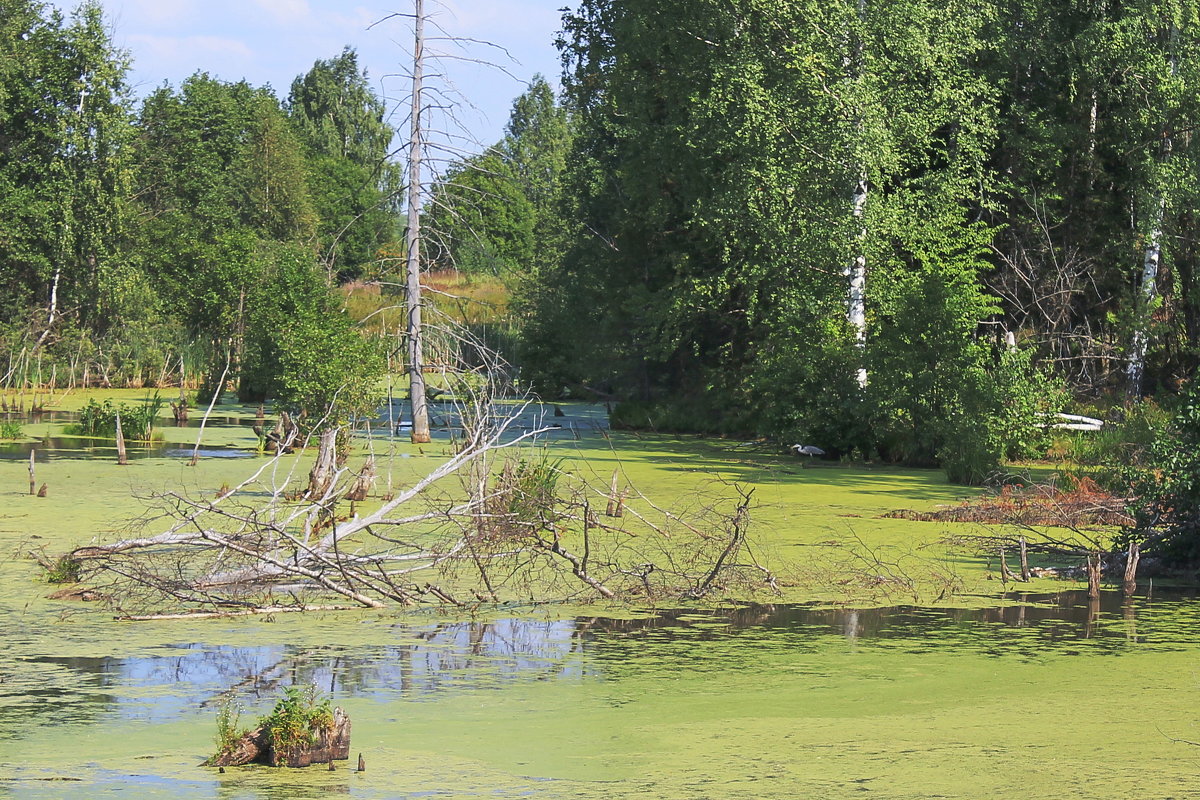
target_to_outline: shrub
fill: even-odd
[[[1147,465],[1127,467],[1126,474],[1135,498],[1133,505],[1135,524],[1127,533],[1127,537],[1143,541],[1148,549],[1177,565],[1195,565],[1200,559],[1200,389],[1194,386],[1180,400],[1176,410],[1169,422],[1158,430],[1147,456]]]
[[[220,707],[217,718],[217,732],[214,738],[217,749],[216,754],[209,760],[212,762],[233,750],[239,742],[250,731],[239,726],[241,711],[232,701],[226,701]]]
[[[288,763],[295,751],[314,744],[318,733],[331,730],[335,724],[331,700],[321,696],[314,685],[303,687],[286,687],[282,698],[278,700],[270,714],[259,719],[256,729],[261,730],[270,749],[279,756],[278,763]],[[227,701],[218,712],[216,733],[214,739],[218,751],[205,763],[213,764],[236,747],[242,738],[252,731],[240,726],[240,709]]]
[[[22,427],[20,423],[13,421],[0,422],[0,439],[14,440],[23,438]]]
[[[271,713],[259,721],[273,750],[285,754],[314,743],[318,732],[332,729],[335,722],[330,698],[320,696],[315,686],[310,685],[304,688],[287,686],[284,690],[284,697],[277,701]]]
[[[114,404],[110,398],[100,402],[93,398],[79,411],[79,423],[66,427],[66,431],[70,434],[99,438],[108,438],[115,437],[117,416],[120,415],[122,434],[127,440],[149,442],[153,437],[154,426],[158,415],[166,403],[157,392],[153,396],[148,395],[141,405]]]
[[[81,566],[79,562],[67,556],[62,556],[55,562],[42,562],[45,570],[45,579],[47,583],[55,584],[76,583],[81,579]]]

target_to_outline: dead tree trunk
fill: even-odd
[[[28,468],[29,476],[29,493],[31,496],[35,495],[35,491],[36,481],[35,476],[36,450],[31,448]]]
[[[1128,550],[1124,578],[1124,596],[1127,598],[1133,596],[1137,588],[1136,575],[1140,558],[1140,550],[1137,542],[1130,542]]]
[[[619,488],[619,474],[618,470],[614,470],[610,483],[610,491],[606,511],[606,516],[616,518],[622,517],[624,513],[624,507],[625,491]]]
[[[423,335],[421,313],[420,259],[421,242],[420,215],[422,125],[424,46],[424,0],[414,0],[414,47],[410,135],[408,159],[408,180],[406,247],[407,297],[407,347],[412,417],[411,441],[417,444],[431,442],[423,367]]]
[[[123,434],[120,416],[118,413],[115,419],[115,434],[118,459],[118,465],[128,465],[125,440]]]
[[[1101,555],[1097,552],[1092,552],[1087,559],[1088,589],[1089,599],[1098,600],[1100,596],[1101,568]]]
[[[357,476],[354,483],[345,495],[345,499],[356,502],[365,500],[374,484],[375,478],[375,463],[374,458],[368,457],[361,472]]]
[[[309,486],[305,496],[308,500],[318,502],[325,497],[335,481],[337,472],[336,459],[336,441],[338,432],[338,428],[331,428],[320,435],[317,459],[310,473],[309,480]]]

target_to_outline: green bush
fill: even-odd
[[[319,732],[331,730],[335,722],[330,698],[320,696],[315,686],[310,685],[304,688],[287,686],[284,690],[284,697],[277,701],[271,713],[260,720],[260,725],[264,730],[272,748],[276,753],[285,754],[314,743]]]
[[[63,556],[53,562],[43,562],[46,582],[53,584],[78,583],[81,577],[81,566],[79,562],[67,556]]]
[[[0,439],[14,440],[24,438],[21,424],[15,421],[4,421],[0,423]]]
[[[1200,389],[1192,387],[1180,400],[1168,423],[1158,429],[1143,465],[1126,467],[1127,482],[1135,498],[1132,508],[1136,524],[1125,535],[1143,542],[1146,550],[1160,556],[1171,564],[1191,567],[1200,563]]]
[[[119,414],[124,438],[131,441],[149,442],[153,439],[155,422],[159,413],[166,403],[157,392],[152,396],[148,396],[141,405],[114,404],[110,398],[101,402],[92,397],[79,413],[79,423],[65,427],[67,434],[99,438],[114,438],[116,433],[116,422]]]
[[[379,401],[379,380],[384,370],[384,361],[377,345],[364,339],[347,315],[338,308],[320,273],[316,270],[311,252],[298,247],[264,247],[259,254],[263,272],[262,284],[249,296],[249,326],[239,386],[239,398],[244,402],[260,402],[269,398],[300,421],[306,432],[315,432],[339,424],[356,415],[373,413]]]
[[[232,701],[226,701],[219,707],[217,719],[217,732],[214,738],[217,749],[216,753],[210,758],[209,763],[215,762],[220,757],[232,751],[249,730],[240,726],[241,710]]]
[[[331,699],[321,696],[315,686],[309,685],[305,687],[285,687],[283,696],[268,715],[260,718],[256,727],[263,731],[270,747],[280,758],[279,763],[287,763],[295,751],[314,744],[319,733],[334,728],[334,716]],[[222,756],[231,751],[250,730],[240,726],[240,709],[227,701],[218,712],[216,733],[214,739],[218,751],[205,762],[212,765]]]

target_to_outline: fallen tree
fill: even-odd
[[[160,618],[184,615],[298,610],[337,603],[370,608],[425,603],[460,605],[507,600],[540,601],[595,599],[655,602],[672,598],[703,598],[735,588],[742,595],[775,587],[775,577],[759,562],[747,538],[752,492],[722,483],[726,498],[694,495],[689,509],[663,509],[615,479],[609,484],[574,473],[536,445],[552,428],[520,428],[528,403],[497,402],[489,372],[445,376],[452,384],[456,416],[451,455],[432,471],[392,494],[369,497],[378,461],[370,452],[358,471],[335,452],[340,431],[336,425],[312,436],[318,443],[315,463],[306,477],[297,453],[285,471],[282,450],[237,486],[222,489],[218,497],[197,497],[178,491],[157,495],[157,510],[143,524],[159,523],[158,531],[79,547],[65,557],[78,567],[80,580],[97,589],[125,618]]]

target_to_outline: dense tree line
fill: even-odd
[[[1132,398],[1177,389],[1196,369],[1200,316],[1193,124],[1200,104],[1195,0],[902,0],[732,0],[583,0],[563,17],[564,92],[559,98],[540,77],[516,100],[502,140],[441,173],[424,210],[429,267],[502,275],[514,291],[521,377],[544,395],[618,399],[616,424],[764,435],[913,464],[943,463],[957,479],[980,480],[1005,457],[1032,455],[1047,443],[1036,424],[1074,398]],[[398,170],[387,159],[392,133],[351,49],[313,65],[282,102],[268,89],[198,75],[154,92],[136,108],[123,81],[128,64],[107,38],[98,8],[87,3],[68,21],[32,0],[0,0],[0,335],[8,353],[5,382],[93,364],[92,380],[153,380],[183,362],[210,387],[232,375],[246,400],[317,392],[316,363],[279,367],[294,350],[333,348],[351,364],[365,363],[354,333],[329,298],[330,286],[378,274],[380,253],[396,256]]]
[[[565,102],[573,140],[559,184],[557,238],[526,290],[525,373],[545,395],[610,393],[623,399],[616,421],[636,425],[768,434],[911,463],[943,463],[960,479],[977,480],[1003,457],[1035,453],[1038,413],[1063,410],[1062,382],[1079,397],[1141,395],[1176,388],[1197,366],[1196,195],[1198,180],[1191,133],[1200,97],[1197,4],[1188,0],[1045,2],[1041,0],[799,0],[782,4],[751,0],[585,0],[564,16]]]
[[[68,20],[34,0],[0,0],[0,340],[5,347],[4,383],[160,383],[166,377],[202,377],[207,395],[224,379],[237,381],[241,398],[321,408],[346,380],[368,381],[376,362],[333,300],[331,287],[378,270],[379,252],[397,239],[398,170],[388,159],[392,130],[351,49],[297,77],[284,103],[268,88],[225,82],[198,72],[177,87],[163,85],[136,107],[125,82],[128,60],[110,42],[98,4],[86,3]]]

